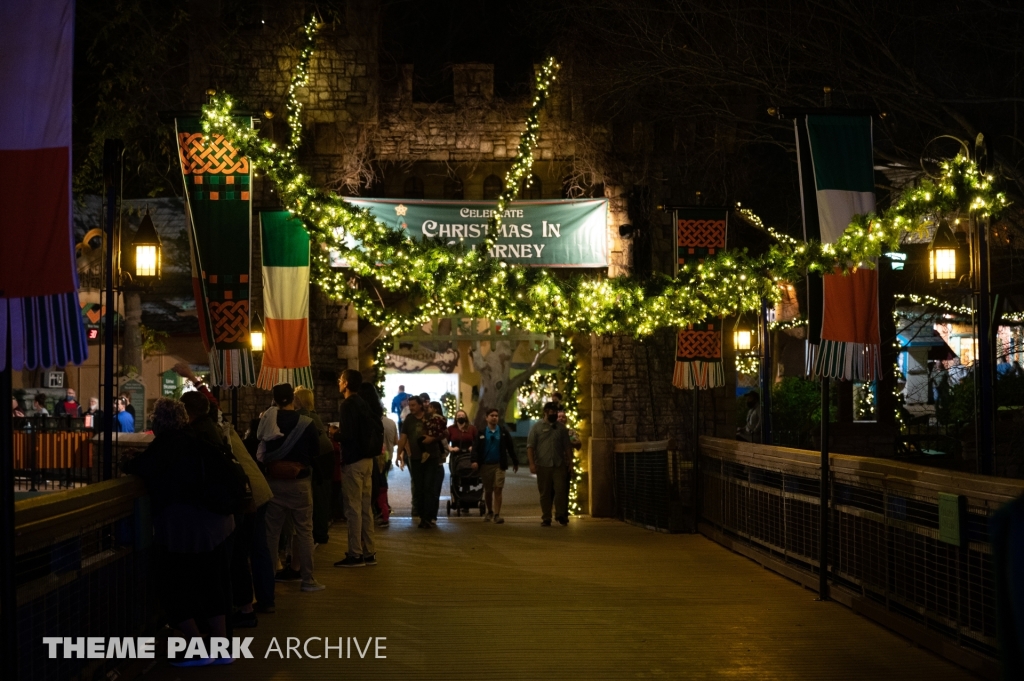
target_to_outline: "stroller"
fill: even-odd
[[[471,468],[471,454],[467,452],[452,453],[449,461],[450,483],[450,497],[446,504],[446,510],[449,517],[454,507],[457,516],[461,516],[465,512],[468,516],[473,508],[478,508],[481,516],[485,514],[486,506],[483,500],[483,483],[481,477]]]

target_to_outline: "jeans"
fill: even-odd
[[[372,469],[375,461],[371,458],[367,458],[342,466],[342,483],[345,495],[347,530],[348,528],[348,555],[353,556],[373,555],[375,551],[374,540],[374,519],[371,507]]]
[[[429,461],[422,465],[421,484],[422,491],[421,504],[421,521],[427,521],[436,520],[438,515],[440,486],[443,482],[443,468],[434,461]]]
[[[568,520],[568,469],[564,466],[547,467],[536,465],[538,487],[542,512],[542,521],[551,522],[552,502],[554,502],[556,520]]]
[[[267,503],[266,521],[268,546],[277,547],[286,515],[291,517],[295,529],[292,544],[293,556],[299,560],[303,583],[313,581],[312,501],[310,477],[287,480],[272,479],[268,480],[275,497]]]
[[[412,517],[422,517],[424,490],[423,477],[425,466],[421,462],[418,455],[414,455],[408,460],[408,465],[410,476],[410,484],[412,500]]]
[[[252,577],[252,583],[256,601],[261,606],[272,607],[275,603],[275,562],[272,558],[267,543],[266,515],[269,502],[258,508],[255,514],[252,539],[250,549],[250,561]]]

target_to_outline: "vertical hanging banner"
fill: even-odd
[[[87,355],[87,342],[79,306],[71,208],[72,76],[74,51],[74,0],[40,0],[36,2],[0,2],[0,147],[0,201],[5,209],[0,224],[4,239],[0,251],[0,370],[5,368],[9,329],[13,371],[82,364]]]
[[[176,118],[176,132],[185,191],[192,265],[192,279],[202,339],[209,356],[212,384],[228,388],[255,384],[255,372],[249,341],[250,316],[249,283],[250,276],[251,228],[250,163],[220,135],[205,139],[199,118]],[[251,126],[251,117],[244,117],[239,122]]]
[[[308,233],[301,221],[285,211],[260,214],[265,325],[265,349],[257,386],[268,390],[281,382],[312,387],[313,383],[310,360],[308,322],[310,267],[310,241]]]
[[[707,389],[721,386],[725,384],[722,360],[722,323],[720,319],[710,319],[679,330],[677,338],[676,360],[673,377],[673,386],[683,389]],[[702,262],[706,258],[714,255],[726,247],[728,208],[678,208],[674,215],[677,234],[677,249],[676,274],[685,265]]]
[[[795,119],[805,240],[819,239],[824,244],[834,243],[849,225],[853,215],[872,213],[875,209],[872,138],[872,122],[870,116],[809,115]],[[860,268],[855,272],[830,274],[819,277],[808,277],[809,367],[813,375],[854,381],[870,381],[880,376],[880,351],[878,277],[876,269]]]

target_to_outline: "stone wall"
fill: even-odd
[[[526,97],[510,100],[495,98],[493,65],[476,63],[452,65],[452,101],[430,104],[413,101],[413,66],[400,64],[392,73],[381,73],[377,37],[379,16],[372,0],[348,2],[346,21],[320,31],[308,86],[296,94],[304,105],[301,162],[310,169],[314,183],[346,192],[400,198],[409,175],[421,178],[424,198],[444,198],[445,178],[460,178],[463,199],[482,199],[484,178],[492,174],[502,177],[513,159],[529,102]],[[673,272],[673,241],[669,215],[653,208],[660,203],[670,203],[663,188],[633,188],[628,163],[614,164],[615,154],[649,151],[651,136],[635,125],[627,128],[585,126],[574,118],[567,88],[556,88],[543,116],[535,172],[542,181],[542,198],[561,198],[567,178],[578,191],[596,193],[610,201],[607,228],[609,259],[608,277],[625,276],[634,271],[634,249],[644,262],[642,271]],[[685,449],[693,442],[693,394],[671,387],[675,345],[674,332],[667,331],[642,342],[625,335],[581,339],[580,370],[584,435],[608,446],[616,440],[672,439]],[[238,35],[225,63],[212,66],[199,49],[193,56],[191,91],[197,107],[207,87],[229,89],[242,104],[261,116],[261,134],[280,143],[286,142],[285,109],[288,83],[298,57],[300,34],[279,26],[254,30]],[[327,300],[315,292],[311,297],[310,335],[318,408],[328,421],[333,418],[337,402],[335,378],[339,370],[353,366],[372,374],[372,356],[377,330],[360,321],[350,306]],[[701,431],[726,436],[734,432],[734,371],[727,356],[728,386],[701,395]],[[274,190],[257,175],[254,185],[255,211],[281,208]],[[242,390],[241,416],[256,414],[270,401],[265,391]],[[258,247],[253,260],[253,306],[261,311]],[[643,227],[639,237],[621,238],[618,227],[631,222]],[[295,30],[301,24],[300,3],[286,3]]]

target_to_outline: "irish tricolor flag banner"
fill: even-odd
[[[820,239],[824,244],[834,243],[848,227],[853,216],[873,212],[875,208],[872,143],[872,122],[869,116],[810,115],[796,119],[796,130],[805,234],[807,240]],[[880,350],[877,271],[873,269],[861,268],[850,274],[832,274],[808,279],[811,362],[814,375],[857,381],[873,381],[880,373]]]
[[[259,388],[270,389],[275,385],[283,383],[312,386],[313,382],[310,363],[308,321],[309,298],[310,246],[309,235],[301,222],[286,211],[261,213],[262,261],[264,282],[265,346],[262,366],[257,383]]]

